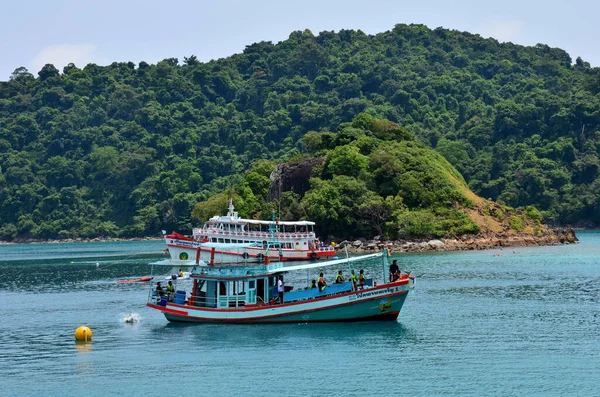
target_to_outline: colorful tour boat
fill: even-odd
[[[385,276],[387,269],[387,252],[380,253],[356,257],[286,266],[281,262],[269,264],[234,266],[211,265],[199,260],[190,273],[193,284],[186,290],[177,285],[175,293],[169,296],[155,290],[150,291],[147,306],[163,313],[167,320],[177,322],[208,323],[233,323],[244,324],[277,323],[341,322],[380,320],[396,321],[412,283],[406,274],[397,281],[379,284],[373,279],[363,279],[363,283],[348,281],[310,288],[296,288],[286,283],[294,279],[294,283],[304,285],[299,279],[304,273],[333,267],[346,269],[348,273],[363,261],[382,260]],[[286,287],[281,289],[280,280]]]

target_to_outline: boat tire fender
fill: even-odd
[[[310,258],[314,260],[315,259],[317,259],[317,254],[315,252],[311,252],[310,257]]]
[[[249,255],[247,252],[245,252],[242,254],[242,258],[244,259],[248,259]]]

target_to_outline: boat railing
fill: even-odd
[[[245,293],[241,293],[236,295],[231,295],[215,297],[207,297],[204,295],[200,295],[187,297],[185,291],[177,291],[174,293],[166,293],[168,292],[159,293],[154,289],[149,291],[148,299],[148,303],[162,306],[166,306],[166,303],[173,303],[183,305],[189,305],[198,307],[215,308],[234,308],[245,307],[247,303],[247,297]]]
[[[304,239],[315,239],[317,235],[313,232],[276,232],[272,234],[267,231],[256,231],[252,230],[242,231],[233,231],[216,228],[209,228],[205,229],[197,228],[193,228],[193,235],[196,236],[208,234],[231,238],[240,237],[248,238],[267,239],[274,237],[278,239],[289,239],[293,240]]]

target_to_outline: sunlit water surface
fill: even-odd
[[[397,323],[262,325],[181,325],[168,323],[161,314],[145,307],[149,284],[117,284],[117,279],[154,275],[163,279],[176,269],[151,267],[148,263],[161,258],[162,241],[103,243],[0,245],[0,396],[130,396],[165,395],[190,396],[345,395],[476,396],[499,395],[540,396],[600,396],[600,231],[579,232],[580,245],[512,249],[452,253],[398,255],[401,268],[418,276],[415,290],[410,293]],[[74,330],[84,324],[93,330],[93,343],[75,344]],[[375,264],[366,268],[368,274],[381,276],[381,265]],[[304,286],[306,275],[295,275],[287,280]],[[124,318],[134,315],[135,322],[127,323]]]

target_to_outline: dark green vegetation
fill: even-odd
[[[538,234],[543,232],[541,213],[530,205],[524,210],[518,210],[479,198],[467,186],[462,176],[442,155],[420,142],[407,130],[387,120],[378,120],[366,113],[361,113],[350,123],[342,123],[335,132],[309,132],[300,141],[314,157],[323,159],[320,165],[313,168],[309,189],[300,196],[291,190],[282,192],[280,202],[268,198],[277,188],[277,182],[270,179],[276,164],[266,160],[258,160],[236,184],[205,201],[197,203],[191,215],[201,223],[212,215],[225,213],[231,196],[241,214],[269,220],[281,203],[281,219],[286,220],[307,218],[317,222],[316,229],[319,235],[338,239],[378,235],[385,239],[424,237],[453,237],[481,232]],[[305,167],[310,161],[303,159],[292,162],[296,169]]]
[[[392,189],[417,188],[419,179],[386,180],[385,158],[425,150],[415,142],[391,136],[340,131],[335,134],[306,134],[310,131],[336,131],[337,126],[363,112],[392,121],[444,155],[464,177],[474,192],[514,207],[538,206],[547,220],[563,224],[584,220],[600,224],[600,185],[599,166],[600,138],[600,71],[578,58],[574,65],[566,52],[543,45],[524,47],[440,28],[432,31],[421,25],[397,25],[392,31],[372,36],[357,31],[324,32],[315,37],[310,31],[292,33],[289,39],[276,45],[265,42],[249,45],[242,54],[203,64],[192,55],[179,65],[177,59],[167,59],[155,65],[123,63],[102,67],[91,64],[81,69],[69,64],[62,72],[47,64],[35,77],[20,67],[8,81],[0,84],[0,239],[29,236],[33,238],[155,235],[161,228],[188,231],[192,225],[191,213],[195,203],[240,183],[239,178],[255,159],[289,160],[310,151],[329,149],[332,138],[338,147],[353,142],[347,152],[333,147],[331,158],[305,198],[318,222],[327,219],[316,211],[328,189],[373,192],[384,201],[399,194]],[[429,198],[403,192],[403,205],[424,207],[416,219],[427,219]],[[467,224],[448,209],[445,227],[470,230]],[[368,143],[373,138],[394,141],[384,148]],[[340,213],[339,228],[348,227],[349,213]],[[359,161],[349,173],[345,161]],[[260,172],[255,172],[255,183],[263,183]],[[417,196],[427,201],[417,204]]]
[[[479,228],[461,209],[475,205],[465,194],[468,190],[462,176],[438,153],[419,142],[408,132],[394,123],[376,119],[363,112],[353,122],[340,125],[337,133],[308,133],[302,139],[302,143],[316,155],[324,155],[325,159],[322,165],[313,170],[314,177],[310,179],[310,189],[301,197],[290,191],[282,193],[282,219],[298,219],[307,218],[317,222],[317,230],[321,235],[342,238],[380,235],[389,238],[420,236],[444,236],[478,232]],[[278,203],[267,200],[269,177],[274,166],[265,160],[257,162],[246,174],[245,178],[232,188],[196,205],[192,215],[199,220],[205,220],[214,214],[226,212],[228,197],[233,197],[238,209],[245,214],[253,214],[267,220]]]

